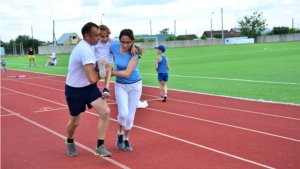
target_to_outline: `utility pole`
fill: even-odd
[[[55,34],[54,31],[54,27],[55,23],[53,19],[53,47],[54,45],[54,38]]]
[[[152,30],[151,19],[150,22],[150,35],[152,35]]]
[[[174,22],[174,34],[176,37],[176,19]]]
[[[31,25],[32,40],[32,46],[34,52],[34,44],[33,33],[33,29]]]
[[[101,20],[100,23],[102,26],[102,17],[104,14],[104,12],[101,16]]]
[[[211,40],[211,46],[212,44],[212,14],[215,12],[212,12],[211,17],[211,21],[210,19],[211,23],[210,21],[211,25],[211,38],[210,36]]]
[[[221,8],[221,17],[222,31],[222,40],[224,43],[224,37],[223,24],[223,8]]]

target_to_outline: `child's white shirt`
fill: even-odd
[[[114,42],[119,42],[119,39],[113,38],[109,38],[108,42],[105,44],[104,44],[99,41],[97,42],[99,43],[94,46],[95,52],[95,56],[97,61],[98,60],[102,57],[105,57],[106,61],[112,65],[113,65],[113,57],[111,53],[110,52],[110,48],[111,44],[116,43]]]

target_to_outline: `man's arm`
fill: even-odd
[[[92,63],[84,65],[84,69],[87,76],[88,80],[91,84],[93,84],[99,81],[100,80],[99,73],[98,74],[95,70],[94,64]]]

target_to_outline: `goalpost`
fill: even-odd
[[[140,47],[142,47],[142,43],[151,43],[152,41],[149,42],[149,40],[154,39],[153,40],[153,43],[154,41],[157,47],[158,45],[158,40],[157,36],[153,36],[155,37],[137,37],[145,40],[143,41],[145,42],[135,42],[136,45]],[[147,38],[148,40],[146,40]]]

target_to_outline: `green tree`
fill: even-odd
[[[289,27],[274,27],[273,30],[273,34],[275,35],[288,34],[289,32]]]
[[[206,40],[207,38],[206,34],[203,34],[201,37],[202,40]]]
[[[212,36],[217,39],[221,39],[222,37],[222,35],[221,34],[217,34]]]
[[[169,36],[164,40],[169,41],[174,41],[176,39],[174,38],[170,36]]]
[[[169,28],[164,28],[166,29],[161,30],[159,34],[167,35],[169,31]]]
[[[144,42],[144,38],[138,38],[136,37],[134,41],[137,42]]]
[[[180,36],[176,37],[176,40],[185,40],[187,39],[183,36]]]
[[[267,25],[266,23],[266,19],[263,19],[262,12],[260,13],[259,14],[257,10],[256,12],[254,12],[252,16],[248,17],[249,16],[245,16],[243,20],[238,21],[239,24],[241,28],[241,35],[244,36],[248,36],[248,38],[253,38],[262,34],[262,33],[265,29]]]
[[[11,54],[13,54],[13,47],[14,43],[17,44],[16,46],[18,54],[20,54],[20,50],[19,52],[20,47],[19,45],[23,44],[24,54],[26,54],[29,47],[33,47],[33,48],[35,51],[35,53],[38,53],[38,45],[39,47],[41,43],[40,41],[36,39],[32,39],[32,38],[26,35],[20,35],[14,40],[10,40],[10,42],[8,43],[6,43],[5,48],[6,53]]]
[[[152,38],[148,39],[147,43],[148,42],[154,42],[154,40],[155,39]]]

